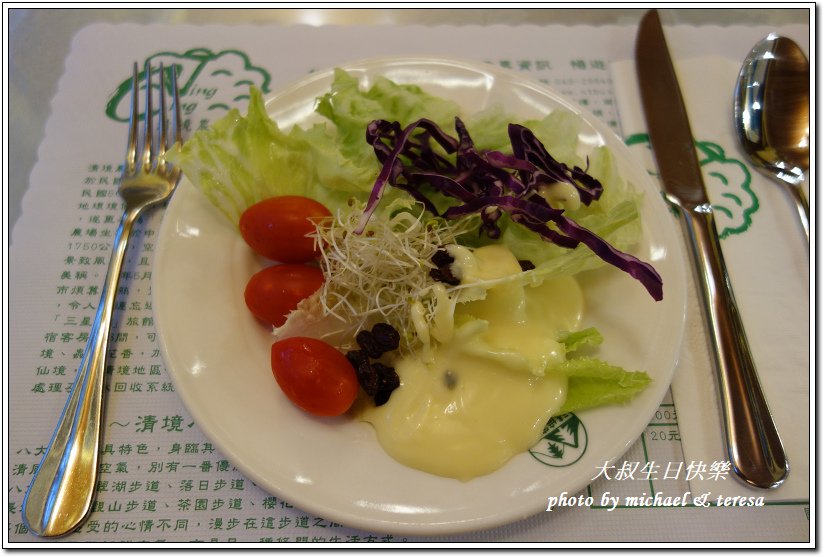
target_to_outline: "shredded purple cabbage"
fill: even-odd
[[[582,203],[588,205],[599,199],[603,191],[601,183],[578,166],[571,168],[552,157],[537,137],[526,127],[510,123],[508,130],[513,154],[478,150],[460,118],[455,118],[457,138],[450,136],[431,120],[421,119],[403,128],[398,122],[375,120],[367,126],[366,140],[373,148],[382,168],[377,178],[356,232],[361,233],[375,210],[387,185],[406,191],[433,214],[449,219],[477,213],[481,218],[480,232],[495,240],[502,234],[497,222],[505,212],[513,221],[540,235],[543,239],[565,248],[574,248],[583,243],[604,261],[624,271],[641,282],[655,300],[663,299],[662,279],[651,265],[617,249],[596,234],[582,227],[564,215],[564,210],[551,207],[538,191],[541,186],[565,181],[575,187]],[[456,202],[441,214],[421,188],[425,183]],[[432,141],[436,142],[447,155],[455,154],[454,162],[433,149]]]

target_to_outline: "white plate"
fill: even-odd
[[[393,461],[379,446],[370,425],[345,419],[316,420],[296,409],[280,392],[270,372],[270,340],[267,332],[249,315],[242,297],[247,279],[261,266],[234,229],[184,178],[166,212],[157,245],[153,289],[155,313],[162,351],[177,392],[202,430],[238,469],[262,488],[302,509],[338,523],[367,530],[418,535],[454,533],[502,525],[546,510],[548,497],[582,490],[605,462],[619,458],[642,433],[670,385],[682,337],[685,303],[685,277],[681,248],[670,215],[654,183],[613,132],[599,120],[546,87],[492,66],[447,59],[375,59],[344,66],[367,85],[379,74],[401,83],[412,83],[457,102],[470,113],[501,102],[508,112],[525,118],[538,117],[561,107],[580,114],[586,123],[580,136],[585,150],[605,143],[613,152],[623,176],[646,194],[643,210],[644,239],[635,254],[654,265],[664,279],[665,300],[655,303],[636,281],[610,268],[587,277],[587,322],[598,326],[606,338],[600,356],[629,369],[647,370],[655,382],[629,405],[582,412],[578,449],[571,437],[563,460],[544,459],[552,466],[525,452],[494,473],[465,483],[416,471]],[[267,109],[283,127],[313,121],[314,99],[327,91],[333,74],[326,70],[286,89],[268,100]]]

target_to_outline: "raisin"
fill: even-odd
[[[382,355],[384,351],[376,340],[371,332],[367,330],[363,330],[358,332],[355,339],[360,348],[371,358],[378,358]]]
[[[453,286],[456,286],[460,284],[460,279],[453,275],[450,265],[445,266],[435,269],[431,269],[429,273],[430,277],[434,280],[440,282]]]
[[[374,401],[377,407],[386,403],[389,399],[392,392],[400,386],[400,382],[399,377],[393,368],[380,363],[375,363],[371,365],[375,371],[378,378],[378,382],[377,391],[374,396]]]
[[[535,269],[535,264],[528,260],[519,260],[518,263],[519,263],[522,270],[523,271],[527,271]]]
[[[391,391],[379,391],[375,395],[374,400],[375,406],[381,406],[386,403],[389,399],[391,395]]]
[[[397,330],[387,323],[377,323],[372,329],[372,335],[374,340],[384,352],[395,350],[399,347],[400,340],[400,336]]]
[[[368,396],[373,397],[377,394],[380,384],[380,379],[378,374],[372,365],[368,361],[364,361],[356,368],[356,372],[358,379],[360,385]]]
[[[376,362],[371,365],[379,378],[381,387],[393,389],[398,387],[400,383],[399,378],[393,367],[384,364],[380,362]]]
[[[440,248],[430,258],[432,262],[437,268],[430,270],[429,274],[432,279],[441,282],[454,286],[460,284],[460,280],[452,273],[451,265],[454,261],[454,257],[449,254],[447,250]]]
[[[355,368],[359,384],[366,394],[379,406],[386,403],[394,389],[400,386],[399,377],[393,368],[380,362],[370,362],[370,358],[374,359],[378,358],[385,352],[397,349],[400,341],[400,336],[397,330],[387,323],[377,323],[371,331],[363,330],[356,335],[356,341],[361,348],[357,350],[351,350],[345,355]]]
[[[447,250],[443,249],[439,249],[431,256],[431,261],[438,267],[449,265],[454,262],[454,258],[449,254]]]
[[[362,362],[368,362],[368,355],[362,350],[352,350],[347,352],[346,356],[349,361],[356,370]]]

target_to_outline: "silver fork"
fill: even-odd
[[[170,198],[179,180],[180,170],[165,161],[168,144],[168,121],[166,113],[165,72],[161,63],[159,74],[159,113],[157,137],[153,137],[152,69],[148,61],[145,66],[146,97],[143,124],[142,150],[138,159],[139,106],[138,65],[134,63],[130,122],[126,158],[119,193],[125,203],[125,209],[115,236],[113,251],[94,322],[71,392],[46,452],[37,469],[23,503],[23,517],[29,530],[38,535],[51,537],[69,534],[85,520],[92,506],[97,479],[99,450],[102,437],[107,349],[116,293],[130,234],[135,222],[145,209]],[[171,66],[174,117],[172,125],[173,149],[181,146],[181,120],[176,70]]]

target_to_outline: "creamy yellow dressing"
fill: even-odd
[[[568,278],[546,281],[536,286],[525,286],[514,280],[491,286],[483,283],[520,272],[520,266],[510,251],[503,246],[487,246],[474,251],[450,245],[450,253],[455,259],[453,267],[464,285],[477,285],[485,290],[485,297],[474,292],[467,298],[473,300],[455,304],[454,317],[447,326],[441,316],[433,335],[438,341],[430,350],[393,362],[402,384],[392,394],[388,403],[380,407],[366,406],[361,411],[361,418],[374,426],[379,441],[388,454],[403,464],[438,475],[466,480],[495,471],[515,455],[527,450],[537,442],[548,419],[559,410],[566,397],[566,378],[543,373],[548,364],[564,360],[564,347],[556,341],[559,331],[574,330],[579,326],[583,305],[583,296],[575,280]]]
[[[538,192],[552,207],[565,210],[571,212],[577,210],[581,206],[580,195],[577,190],[573,185],[566,182],[556,182],[551,184],[540,186]]]

